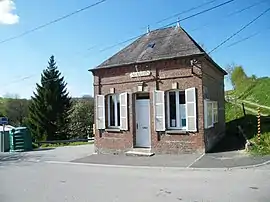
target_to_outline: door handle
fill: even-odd
[[[144,129],[148,129],[148,127],[141,127]]]
[[[136,127],[138,130],[138,123],[136,123]]]

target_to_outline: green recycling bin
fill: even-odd
[[[31,151],[32,149],[32,140],[31,135],[29,131],[26,127],[18,127],[10,131],[10,150],[13,151],[19,152],[22,151]]]

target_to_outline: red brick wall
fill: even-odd
[[[133,97],[137,90],[137,85],[143,81],[147,84],[146,91],[150,92],[150,96],[151,138],[151,147],[154,152],[159,153],[173,153],[196,152],[204,152],[204,131],[203,108],[202,78],[200,78],[201,70],[197,68],[192,69],[190,65],[190,58],[184,59],[174,59],[163,61],[152,62],[139,65],[137,67],[139,71],[150,70],[152,74],[151,76],[136,78],[130,78],[129,73],[131,72],[135,72],[136,70],[134,65],[130,65],[108,69],[101,69],[94,71],[94,95],[99,94],[108,95],[111,87],[115,88],[115,93],[129,92],[129,106],[128,110],[129,114],[129,131],[113,132],[95,130],[95,146],[97,152],[106,153],[120,153],[133,148],[135,141],[135,129],[134,125],[135,121],[134,114],[134,110],[135,110]],[[173,82],[178,82],[180,89],[184,90],[192,87],[196,87],[197,93],[197,125],[198,131],[194,133],[182,134],[157,133],[154,128],[153,105],[153,90],[157,89],[165,91],[170,90]],[[193,74],[194,71],[197,74]]]
[[[208,97],[207,98],[205,94],[204,97],[214,101],[218,101],[218,123],[214,123],[214,127],[207,129],[205,129],[205,143],[206,151],[207,151],[211,150],[216,143],[225,135],[225,108],[224,87],[224,75],[213,66],[210,62],[205,60],[202,67],[203,71],[203,89],[207,88],[208,93]]]

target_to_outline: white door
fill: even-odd
[[[150,124],[150,100],[148,99],[140,99],[136,100],[136,146],[139,147],[150,147],[151,145],[151,138],[150,133],[151,135]]]

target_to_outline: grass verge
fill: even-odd
[[[254,144],[251,148],[250,153],[254,155],[270,155],[270,132],[265,133],[261,134],[261,140],[259,143],[258,138],[257,136],[252,138],[251,140]]]
[[[93,144],[93,142],[72,142],[68,143],[63,143],[47,144],[42,144],[39,148],[38,145],[36,143],[32,143],[33,149],[40,148],[54,148],[68,146],[73,146],[84,145]]]
[[[226,120],[226,131],[227,135],[230,135],[237,136],[238,132],[237,126],[241,126],[243,129],[247,137],[253,144],[251,148],[250,153],[253,155],[269,155],[270,153],[270,116],[266,117],[261,117],[261,139],[260,143],[258,142],[257,133],[257,119],[256,115],[252,114],[247,111],[247,115],[245,117],[242,109],[243,108],[238,105],[234,105],[230,103],[226,103],[225,105],[226,111],[225,110]]]

